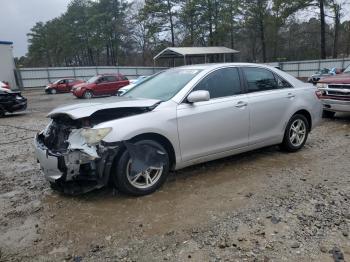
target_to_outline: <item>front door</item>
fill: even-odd
[[[178,128],[182,160],[188,161],[242,147],[247,146],[248,142],[249,116],[249,109],[246,100],[246,95],[242,93],[239,74],[237,68],[234,67],[230,68],[224,68],[216,70],[205,77],[200,83],[196,85],[192,91],[201,90],[205,90],[209,91],[211,97],[209,101],[205,101],[193,103],[184,102],[178,106],[177,111]]]

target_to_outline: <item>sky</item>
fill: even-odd
[[[45,22],[60,15],[66,11],[69,0],[0,0],[0,41],[10,41],[14,42],[13,52],[15,57],[18,57],[26,54],[27,50],[27,35],[26,35],[35,24],[37,22],[41,21]]]
[[[65,12],[68,4],[72,0],[0,0],[0,41],[10,41],[14,42],[14,48],[13,50],[15,58],[26,54],[28,45],[27,40],[27,35],[26,35],[35,24],[35,23],[40,21],[45,22],[58,16]],[[345,17],[342,19],[350,19],[350,4],[346,8]],[[341,1],[345,0],[338,0]]]

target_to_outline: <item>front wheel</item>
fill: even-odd
[[[57,90],[55,89],[50,89],[50,94],[57,94]]]
[[[83,95],[84,98],[87,99],[91,99],[93,97],[93,93],[90,91],[85,91],[85,93]]]
[[[285,132],[283,141],[281,145],[281,148],[289,152],[295,152],[299,150],[303,147],[306,142],[308,136],[309,130],[309,124],[305,116],[299,114],[295,114],[290,120],[287,125]]]
[[[0,118],[4,116],[5,116],[6,111],[0,106]]]
[[[111,174],[113,182],[117,189],[123,193],[136,196],[140,196],[150,194],[154,192],[161,187],[166,180],[169,173],[169,157],[167,152],[163,146],[159,143],[155,141],[151,140],[141,140],[134,143],[135,146],[146,146],[151,148],[162,154],[163,162],[162,166],[150,166],[142,172],[136,174],[132,174],[131,169],[132,161],[133,161],[127,149],[122,154],[119,159],[116,159],[116,166]]]

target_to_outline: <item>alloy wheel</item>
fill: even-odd
[[[130,173],[132,161],[130,160],[129,160],[126,171],[127,178],[131,185],[139,189],[147,189],[155,185],[160,178],[163,172],[163,167],[149,167],[146,171],[139,173],[132,177]]]
[[[298,147],[303,144],[304,140],[305,140],[307,131],[305,122],[301,119],[296,119],[292,124],[289,131],[289,138],[290,142],[293,146]]]

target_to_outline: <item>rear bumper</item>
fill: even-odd
[[[323,100],[322,98],[323,109],[328,111],[337,112],[350,112],[350,100],[344,100],[330,99],[324,98]]]
[[[74,195],[83,193],[103,187],[108,183],[110,173],[114,158],[120,148],[120,145],[113,144],[113,146],[103,145],[99,145],[98,150],[99,154],[98,158],[90,156],[86,153],[79,150],[67,150],[67,152],[61,153],[55,153],[50,151],[39,139],[40,134],[38,134],[34,140],[35,153],[42,172],[53,188],[64,193]]]

